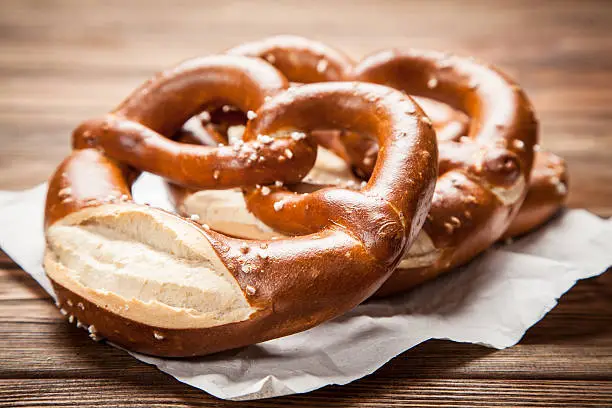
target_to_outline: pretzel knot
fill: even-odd
[[[109,115],[83,123],[73,133],[74,152],[62,163],[50,181],[45,213],[47,245],[45,269],[53,284],[63,313],[88,328],[93,338],[105,337],[127,348],[150,354],[173,356],[199,355],[234,348],[301,331],[343,313],[368,297],[387,279],[421,228],[429,209],[437,173],[437,146],[433,129],[418,106],[404,93],[381,85],[352,82],[335,82],[307,85],[287,90],[287,79],[268,63],[252,58],[225,55],[189,60],[142,85]],[[227,236],[177,215],[131,202],[130,189],[134,171],[149,171],[189,188],[222,189],[242,186],[251,201],[271,210],[278,225],[287,225],[301,236],[276,240],[246,240]],[[377,138],[380,148],[379,157],[368,184],[359,192],[335,187],[300,196],[278,187],[267,196],[256,185],[298,181],[312,168],[316,154],[315,143],[305,134],[326,127],[347,129]],[[227,103],[251,114],[242,141],[231,146],[201,146],[181,144],[170,139],[187,119],[204,109],[213,111]]]
[[[431,210],[416,243],[405,255],[398,268],[377,294],[382,295],[402,291],[467,261],[493,244],[511,226],[508,232],[522,232],[543,222],[559,207],[565,196],[565,171],[561,161],[552,172],[557,176],[544,178],[539,174],[550,173],[540,159],[531,187],[533,191],[521,214],[517,217],[529,186],[538,134],[537,124],[531,104],[523,91],[500,71],[474,60],[437,52],[413,50],[390,50],[377,53],[355,63],[339,51],[318,42],[294,36],[279,36],[241,45],[228,50],[229,54],[262,58],[276,66],[291,82],[304,83],[323,81],[353,80],[383,84],[417,97],[435,122],[440,148],[439,174]],[[241,201],[232,200],[230,194],[214,197],[204,192],[192,194],[173,188],[174,196],[186,211],[197,213],[214,228],[250,237],[292,235],[307,232],[327,215],[305,211],[311,198],[327,194],[327,188],[308,195],[294,195],[286,188],[265,187],[260,191],[250,188],[245,196],[249,213],[243,210]],[[372,171],[381,155],[380,142],[359,131],[344,128],[336,123],[325,123],[333,132],[312,131],[312,135],[319,143],[350,163],[357,174],[366,180],[370,177],[381,177]],[[327,163],[319,160],[307,178],[310,190],[333,185],[358,185],[362,181],[331,166],[332,156]],[[224,119],[216,117],[204,130],[212,132]],[[302,191],[304,187],[290,186],[293,191]],[[214,207],[216,202],[222,203],[223,208]],[[199,143],[192,135],[188,141]]]

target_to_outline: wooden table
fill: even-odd
[[[361,1],[229,1],[127,2],[117,0],[104,2],[3,0],[0,4],[0,189],[22,189],[44,181],[59,161],[69,152],[69,132],[80,120],[106,112],[152,73],[190,56],[217,52],[243,41],[278,33],[297,33],[326,41],[357,57],[382,47],[409,46],[450,50],[496,63],[518,79],[532,99],[541,118],[543,145],[567,158],[571,173],[570,207],[584,207],[604,217],[612,213],[612,1],[598,1],[445,2]],[[612,406],[612,278],[609,274],[580,283],[561,299],[560,304],[515,347],[501,352],[474,345],[431,341],[401,355],[373,375],[346,386],[333,386],[304,395],[240,404],[245,407],[316,406],[579,406]],[[113,348],[91,342],[83,332],[66,323],[47,296],[31,278],[8,260],[0,262],[0,406],[188,406],[235,406],[187,386]]]

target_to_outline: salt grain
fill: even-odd
[[[320,59],[317,64],[316,69],[318,73],[322,73],[325,72],[328,67],[329,64],[327,60],[325,59]]]
[[[524,143],[523,141],[518,139],[514,139],[512,143],[515,148],[521,150],[524,148]]]
[[[293,131],[290,135],[292,139],[297,141],[306,138],[307,135],[305,133],[301,132]]]
[[[279,200],[281,201],[278,201],[273,204],[274,210],[278,212],[279,211],[283,209],[284,205],[284,201],[283,200]]]
[[[272,142],[273,142],[274,139],[271,137],[267,135],[263,135],[259,134],[257,137],[257,139],[260,143],[264,144],[268,144]]]
[[[58,192],[58,196],[62,197],[69,196],[72,192],[71,188],[69,187],[67,187],[62,189]]]

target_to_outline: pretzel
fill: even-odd
[[[537,126],[530,103],[522,91],[501,73],[475,61],[433,52],[408,51],[404,52],[385,51],[367,58],[354,67],[345,58],[343,68],[333,71],[362,81],[382,83],[412,94],[440,101],[464,112],[471,121],[447,120],[450,130],[442,133],[440,148],[440,176],[432,210],[420,238],[402,262],[399,269],[378,294],[387,294],[404,290],[418,281],[429,279],[470,259],[487,248],[499,238],[515,217],[525,196],[533,161],[533,149],[537,139]],[[272,38],[258,43],[236,48],[238,53],[248,49],[248,55],[265,58],[273,50],[272,64],[284,57],[281,71],[300,73],[293,76],[292,81],[306,81],[314,77],[312,60],[325,60],[324,55],[337,55],[334,51],[320,44],[306,40],[279,40]],[[318,141],[345,158],[362,157],[360,162],[352,161],[361,176],[367,176],[375,162],[377,146],[353,131],[325,135],[330,141]],[[268,236],[289,235],[300,232],[302,220],[293,219],[291,224],[279,222],[273,211],[252,192],[246,196],[248,209],[266,225],[258,225],[250,219],[256,233]],[[290,192],[276,192],[274,198],[294,202]],[[180,200],[186,197],[175,190],[175,196]],[[458,137],[465,129],[468,125],[467,137]],[[255,233],[247,230],[238,233]]]
[[[60,166],[50,180],[45,212],[47,246],[44,266],[56,292],[62,313],[88,329],[94,339],[104,338],[131,350],[161,356],[194,356],[226,350],[298,332],[339,315],[366,299],[386,280],[423,225],[431,200],[437,173],[436,137],[420,108],[405,94],[381,85],[342,82],[308,85],[286,91],[282,76],[265,62],[244,57],[215,56],[186,62],[146,82],[108,116],[85,122],[74,131],[74,151]],[[312,142],[302,134],[321,126],[337,126],[377,137],[382,150],[369,182],[360,192],[339,188],[328,188],[293,197],[301,203],[287,203],[274,214],[281,222],[289,224],[292,216],[309,222],[300,224],[303,236],[279,240],[247,240],[228,237],[185,217],[131,202],[130,189],[134,171],[148,170],[193,188],[226,188],[241,185],[263,201],[270,200],[255,184],[279,177],[286,182],[299,177],[311,164]],[[275,159],[275,167],[259,166],[259,160],[243,160],[240,148],[181,145],[163,137],[175,134],[185,120],[203,107],[222,101],[257,113],[247,124],[241,148],[258,149],[259,155]],[[287,147],[283,157],[274,150],[278,145]],[[222,175],[214,178],[214,172],[220,169]]]

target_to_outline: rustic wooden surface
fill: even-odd
[[[541,118],[543,145],[567,158],[571,172],[570,207],[585,207],[604,217],[612,214],[612,1],[470,1],[253,1],[105,2],[1,0],[0,5],[0,189],[22,189],[43,181],[69,150],[69,132],[80,120],[106,112],[153,72],[191,56],[219,51],[238,43],[276,33],[297,33],[329,42],[357,57],[374,50],[392,46],[412,46],[450,50],[496,63],[517,78],[531,97]],[[612,406],[612,278],[611,273],[580,283],[561,299],[559,306],[525,336],[518,346],[499,352],[478,346],[432,340],[400,356],[373,375],[346,386],[334,386],[304,395],[240,404],[247,407],[314,406],[574,406]],[[0,255],[0,406],[233,406],[183,384],[109,346],[94,344],[79,330],[65,323],[47,296],[28,275]]]

